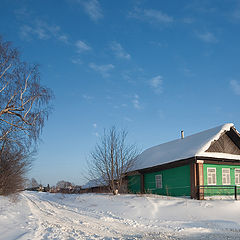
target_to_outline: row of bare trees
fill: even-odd
[[[40,74],[37,65],[28,63],[21,61],[19,52],[16,48],[12,47],[11,43],[4,41],[0,36],[0,195],[6,195],[17,192],[23,188],[26,173],[30,168],[34,151],[42,129],[50,111],[50,102],[53,96],[51,90],[41,85],[40,80]]]

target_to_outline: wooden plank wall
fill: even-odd
[[[212,144],[206,152],[215,152],[226,153],[239,155],[240,154],[240,150],[227,134],[225,133],[216,141]]]

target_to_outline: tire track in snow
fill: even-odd
[[[93,230],[97,232],[107,230],[98,226],[93,224],[94,219],[86,217],[74,212],[68,213],[70,212],[63,208],[57,208],[47,202],[37,199],[34,195],[28,194],[24,194],[29,204],[32,214],[35,216],[38,227],[35,235],[35,239],[50,239],[54,238],[59,239],[85,239],[85,237],[91,237],[91,235],[97,237]],[[88,222],[94,225],[92,229],[88,230],[88,224],[85,225],[83,224]]]
[[[101,239],[106,238],[113,239],[143,239],[145,234],[144,231],[144,226],[139,224],[133,220],[121,218],[110,213],[107,214],[96,211],[85,211],[74,208],[72,208],[47,200],[43,200],[30,193],[23,193],[23,195],[27,201],[35,221],[34,222],[36,231],[33,239]],[[165,240],[170,238],[161,238]]]

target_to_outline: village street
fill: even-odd
[[[240,206],[240,202],[231,200],[219,201],[201,201],[179,198],[171,198],[158,196],[154,196],[120,195],[115,197],[110,195],[98,194],[66,195],[56,194],[24,192],[19,196],[19,200],[16,204],[12,204],[7,198],[0,197],[1,206],[0,204],[0,240],[6,240],[17,239],[25,240],[29,239],[33,240],[60,239],[125,239],[207,239],[226,239],[239,239],[240,229],[240,221],[239,217]]]

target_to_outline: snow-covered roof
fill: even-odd
[[[82,189],[86,189],[96,187],[100,187],[105,186],[107,185],[103,179],[92,179],[94,180],[89,180],[87,183],[82,186]]]
[[[240,160],[240,155],[227,154],[223,153],[219,153],[205,152],[210,146],[212,142],[219,139],[222,134],[226,131],[230,131],[230,128],[235,126],[231,122],[220,126],[191,135],[186,137],[182,139],[179,139],[162,144],[152,147],[146,150],[137,157],[135,164],[131,171],[152,167],[171,162],[183,159],[192,158],[190,157],[200,156],[220,158],[235,159]]]

